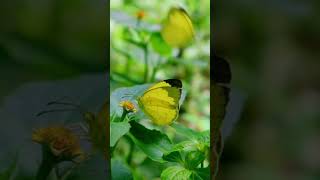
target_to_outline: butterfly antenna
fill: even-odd
[[[47,106],[56,105],[62,105],[71,106],[77,109],[82,113],[86,112],[84,108],[81,106],[77,104],[70,102],[56,101],[52,101],[48,103],[47,102]]]
[[[59,109],[45,110],[40,112],[36,114],[36,116],[40,116],[48,113],[55,112],[63,112],[72,111],[76,111],[79,109],[73,109],[75,108],[71,109]]]
[[[136,98],[140,95],[136,94],[123,94],[125,95],[121,97],[121,99],[128,98],[131,100],[134,99],[138,99]]]

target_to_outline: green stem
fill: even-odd
[[[144,51],[144,58],[145,64],[144,79],[144,83],[148,82],[148,75],[149,71],[148,58],[148,49],[146,44],[143,49]]]
[[[184,49],[183,48],[179,48],[177,56],[177,58],[181,58],[184,52]]]
[[[155,77],[161,63],[161,58],[159,55],[158,63],[157,64],[153,69],[153,71],[151,77],[151,81],[152,83],[155,79]]]
[[[125,137],[126,137],[129,142],[130,146],[130,149],[129,154],[127,158],[127,163],[130,165],[132,161],[134,147],[134,143],[130,137],[126,135]]]
[[[121,117],[120,122],[123,122],[128,113],[128,111],[124,108],[123,107],[123,112]]]

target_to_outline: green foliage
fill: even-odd
[[[189,180],[191,175],[192,175],[192,171],[191,171],[180,166],[171,166],[173,167],[169,167],[162,172],[161,177],[162,180],[173,180],[178,179],[185,180]]]
[[[128,132],[131,126],[130,125],[128,122],[110,122],[110,147],[113,147],[120,138]]]
[[[199,166],[201,162],[202,163],[205,159],[206,158],[204,153],[200,151],[191,151],[189,152],[188,152],[185,158],[185,164],[187,169],[192,169],[190,170],[194,169]]]
[[[172,162],[183,163],[183,161],[180,151],[174,151],[170,152],[166,154],[164,154],[162,158],[167,161]]]
[[[161,177],[162,180],[177,180],[175,179],[184,180],[206,180],[210,179],[210,175],[209,168],[200,168],[196,170],[193,171],[180,166],[173,166],[169,167],[162,172]]]
[[[172,48],[165,43],[161,36],[160,32],[154,32],[156,33],[152,33],[151,39],[151,43],[152,47],[153,48],[155,52],[159,53],[160,55],[167,56],[171,55],[172,51]]]
[[[113,180],[133,180],[133,177],[131,172],[129,168],[120,160],[116,160],[112,159],[111,162],[111,169],[112,175],[111,173],[112,179]]]
[[[150,130],[139,124],[134,121],[130,122],[132,128],[130,130],[130,136],[137,146],[151,159],[155,161],[161,162],[165,162],[162,158],[163,154],[167,153],[172,147],[172,143],[168,137],[168,136],[164,134],[157,130]]]

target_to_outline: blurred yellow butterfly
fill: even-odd
[[[161,31],[161,34],[165,42],[171,46],[174,47],[182,48],[189,44],[193,39],[194,37],[194,30],[191,19],[185,10],[179,7],[172,7],[169,12],[167,18],[164,20]]]
[[[168,125],[172,123],[178,116],[179,112],[179,101],[181,97],[182,85],[181,81],[176,79],[167,79],[169,80],[164,80],[155,84],[150,87],[144,92],[142,96],[138,97],[138,102],[139,106],[147,116],[149,116],[153,123],[157,125]]]

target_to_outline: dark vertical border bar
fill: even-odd
[[[216,19],[213,1],[210,5],[211,10],[210,19],[210,66],[210,128],[210,161],[210,175],[213,180],[217,179],[216,176],[219,172],[219,160],[223,150],[223,143],[222,134],[221,130],[223,126],[223,122],[226,114],[226,108],[229,101],[230,91],[230,86],[232,75],[231,68],[229,62],[223,58],[219,57],[216,53],[214,45],[214,39],[215,31],[214,20]]]
[[[214,54],[214,43],[213,39],[214,29],[214,2],[216,1],[212,0],[210,3],[210,179],[213,179],[214,166],[213,151],[213,131],[213,123],[211,122],[212,112],[212,91],[211,84],[212,86],[212,75],[213,69],[211,61],[213,60],[213,58],[212,54]]]
[[[108,106],[107,111],[107,117],[106,122],[107,120],[106,127],[106,142],[107,146],[106,150],[107,168],[107,179],[109,179],[111,180],[111,166],[110,147],[110,0],[106,0],[106,7],[107,11],[106,20],[106,36],[107,34],[106,43],[106,57],[105,55],[107,62],[106,61],[107,67],[107,71],[106,73],[108,86],[107,91],[107,96],[108,94],[107,101]]]

